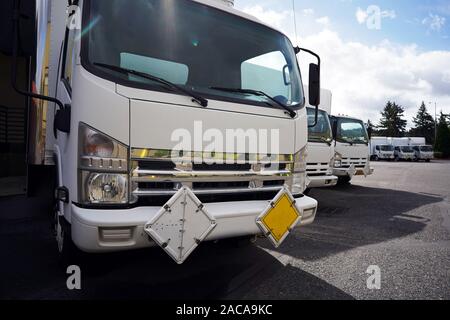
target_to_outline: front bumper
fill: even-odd
[[[308,188],[312,188],[331,187],[336,186],[338,181],[338,177],[334,175],[325,175],[323,176],[308,176],[308,182],[309,180]]]
[[[140,207],[123,210],[106,210],[84,209],[72,204],[71,226],[72,239],[77,247],[83,251],[94,253],[119,251],[151,247],[156,246],[155,242],[150,238],[144,230],[144,225],[158,213],[161,207]],[[256,235],[262,233],[255,221],[258,217],[267,207],[270,201],[241,201],[238,202],[208,203],[204,204],[207,211],[213,216],[217,223],[216,227],[205,240],[210,241],[236,237]],[[318,205],[317,201],[307,196],[296,199],[296,207],[304,215],[298,227],[310,224],[314,221]]]
[[[364,176],[366,177],[374,173],[374,169],[370,167],[370,163],[368,161],[366,165],[364,168],[357,168],[353,165],[347,168],[333,168],[333,175],[335,175],[339,177],[345,177],[347,176],[351,178],[356,175],[357,176]]]

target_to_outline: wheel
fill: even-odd
[[[338,180],[338,184],[341,185],[345,185],[350,183],[351,179],[349,176],[342,176],[344,177],[339,177]]]
[[[426,163],[427,161],[428,163],[432,161],[430,159],[426,159]]]
[[[221,243],[225,245],[225,247],[234,249],[235,248],[243,248],[251,246],[255,241],[255,236],[243,236],[245,237],[230,238],[219,241],[219,243]]]
[[[63,270],[71,265],[76,265],[79,260],[81,254],[80,250],[76,247],[71,238],[70,225],[66,222],[64,217],[59,216],[57,209],[55,212],[55,234],[57,246],[58,254],[58,262],[60,266]]]
[[[395,156],[394,161],[397,162],[399,161],[399,157],[397,156]]]
[[[379,161],[379,157],[376,155],[375,154],[374,159],[375,161]]]

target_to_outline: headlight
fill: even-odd
[[[306,157],[307,155],[306,148],[305,148],[294,155],[294,162],[292,168],[292,174],[291,191],[294,195],[303,193],[307,187],[308,184],[306,170]]]
[[[340,153],[336,152],[334,157],[333,166],[333,167],[338,168],[342,166],[342,155]]]
[[[91,128],[84,124],[80,124],[79,133],[79,202],[83,204],[125,204],[129,202],[128,147],[106,135],[99,132]]]

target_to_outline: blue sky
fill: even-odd
[[[380,112],[387,100],[395,101],[405,107],[409,127],[420,103],[424,101],[434,114],[434,102],[446,113],[450,113],[450,0],[398,0],[394,1],[380,0],[295,0],[298,39],[302,45],[318,52],[323,60],[323,71],[322,80],[323,86],[333,91],[333,113],[343,113],[378,122]],[[294,21],[292,11],[292,0],[235,0],[236,8],[251,14],[283,31],[295,42]],[[381,17],[377,26],[377,17]],[[303,74],[305,81],[308,76]]]
[[[313,31],[313,29],[304,24],[309,21],[302,16],[303,10],[313,9],[316,14],[329,17],[335,31],[341,34],[344,40],[351,41],[357,41],[368,44],[376,43],[386,39],[401,44],[415,43],[425,50],[450,50],[450,0],[389,0],[358,0],[294,0],[297,13],[299,30]],[[377,5],[382,11],[389,12],[390,16],[382,19],[381,30],[369,30],[365,24],[359,24],[355,16],[358,9],[365,10],[372,5]],[[236,7],[241,8],[254,5],[262,5],[277,11],[292,10],[292,0],[236,0]]]

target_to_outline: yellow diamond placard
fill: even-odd
[[[295,200],[287,189],[285,187],[275,198],[270,204],[268,208],[263,212],[257,220],[257,223],[262,231],[271,241],[275,247],[279,247],[291,231],[299,222],[302,215],[295,205]]]

